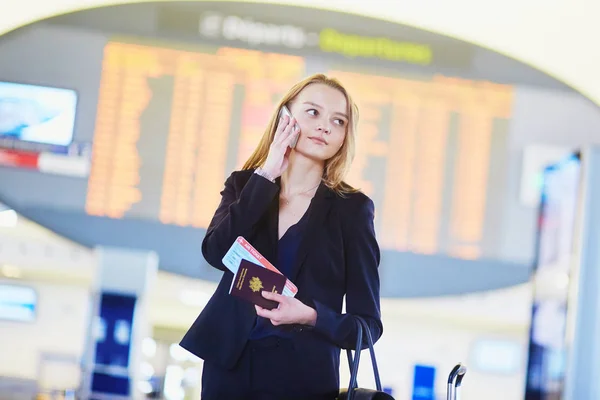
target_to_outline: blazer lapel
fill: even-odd
[[[269,208],[266,218],[266,223],[268,238],[268,242],[266,248],[268,248],[270,252],[262,253],[265,257],[273,263],[275,263],[276,258],[278,249],[278,242],[279,208],[279,196],[275,196],[273,202]],[[279,185],[279,177],[277,181]]]
[[[303,265],[307,255],[314,246],[315,239],[317,238],[316,232],[324,222],[331,206],[334,193],[323,183],[321,183],[311,202],[308,211],[309,212],[307,224],[303,233],[301,242],[299,246],[297,256],[292,268],[290,279],[293,283],[297,277]]]

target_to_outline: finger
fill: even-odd
[[[274,137],[274,141],[278,139],[281,135],[285,129],[289,125],[290,119],[287,115],[285,115],[279,118],[277,127],[275,133]]]
[[[257,315],[264,318],[272,320],[278,320],[278,309],[269,310],[264,308],[258,307],[257,310]]]
[[[286,140],[293,134],[295,130],[296,122],[295,118],[292,118],[285,127],[280,134],[275,142],[282,145],[286,144]]]
[[[300,134],[300,129],[298,128],[294,128],[291,134],[283,140],[283,144],[286,146],[291,146],[293,142],[297,139]]]
[[[285,301],[285,296],[282,295],[277,293],[274,293],[266,291],[262,291],[262,296],[267,299],[275,301],[279,303],[281,303]]]

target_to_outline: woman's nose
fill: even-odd
[[[330,134],[331,130],[328,126],[320,125],[318,128],[318,130],[322,131],[326,134]]]

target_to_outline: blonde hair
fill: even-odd
[[[243,170],[255,169],[263,166],[267,158],[277,127],[279,112],[284,104],[289,106],[303,89],[312,84],[324,84],[341,92],[346,97],[348,121],[347,129],[344,141],[340,149],[333,157],[326,161],[322,180],[326,186],[341,195],[359,191],[343,181],[348,172],[355,154],[355,135],[358,118],[358,108],[345,88],[337,79],[328,77],[323,74],[314,74],[295,84],[281,99],[258,145],[252,154],[242,167]]]

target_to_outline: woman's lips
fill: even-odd
[[[325,140],[319,137],[310,137],[308,138],[317,144],[321,145],[325,145],[328,143]]]

